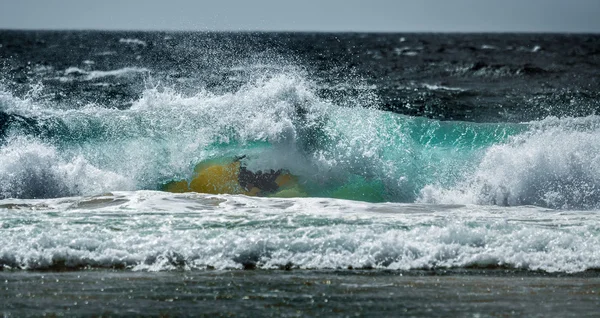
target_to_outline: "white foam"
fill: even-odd
[[[600,225],[599,213],[569,212],[554,212],[530,207],[510,208],[392,204],[378,204],[328,199],[273,199],[226,195],[175,194],[139,191],[118,193],[92,198],[79,197],[50,200],[0,200],[0,209],[11,208],[10,212],[0,214],[4,234],[0,238],[0,263],[15,269],[41,269],[62,264],[66,266],[125,266],[134,270],[203,269],[209,267],[220,269],[239,269],[246,263],[267,269],[290,265],[298,268],[327,269],[372,267],[382,269],[400,270],[484,266],[502,266],[551,272],[577,272],[600,267],[599,237],[597,229]]]
[[[0,197],[19,197],[23,198],[54,197],[85,194],[89,195],[109,190],[120,189],[126,190],[135,188],[133,183],[121,176],[110,171],[103,171],[93,166],[84,158],[80,156],[68,157],[66,158],[58,152],[56,148],[35,139],[26,137],[11,137],[0,149],[0,173],[3,177],[0,181]]]
[[[7,91],[1,83],[0,86],[0,110],[1,110],[7,113],[19,113],[30,114],[42,111],[43,108],[36,104],[31,101],[33,99],[38,97],[42,94],[43,88],[43,84],[37,83],[29,87],[30,89],[26,94],[24,98],[18,98],[14,96],[8,90]]]
[[[564,209],[600,208],[600,116],[592,116],[584,118],[568,118],[564,119],[550,118],[540,122],[530,123],[530,130],[512,138],[506,143],[495,145],[486,150],[480,163],[475,171],[464,177],[464,181],[453,187],[447,187],[435,185],[428,185],[421,192],[421,201],[437,203],[463,203],[513,205],[532,204]]]
[[[465,89],[454,87],[450,87],[441,85],[429,84],[423,84],[424,87],[430,90],[434,90],[435,91],[439,90],[444,91],[465,91]]]

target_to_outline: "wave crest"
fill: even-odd
[[[489,147],[474,172],[464,176],[466,180],[453,187],[442,187],[428,184],[420,193],[421,202],[467,203],[509,205],[533,205],[563,209],[589,209],[600,208],[600,117],[592,116],[584,118],[549,118],[543,121],[530,123],[528,131],[513,137],[507,142]]]
[[[69,158],[63,158],[57,148],[43,143],[34,139],[23,137],[15,137],[8,140],[0,150],[0,156],[2,160],[0,164],[0,198],[46,198],[99,193],[112,189],[134,189],[134,185],[124,177],[112,172],[100,170],[92,165],[82,156],[76,156]]]

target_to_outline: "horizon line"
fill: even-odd
[[[179,29],[175,29],[127,28],[109,28],[105,29],[99,28],[32,28],[6,27],[0,26],[0,31],[15,31],[44,32],[42,31],[66,32],[70,31],[75,32],[153,32],[180,33],[188,32],[209,33],[302,33],[345,34],[582,34],[595,35],[600,34],[600,31],[587,31],[583,30],[579,31],[560,31],[538,30],[483,30],[479,31],[465,30],[371,30],[306,30],[280,29],[275,30],[265,29],[190,29],[183,28]]]

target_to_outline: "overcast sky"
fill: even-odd
[[[210,1],[190,0],[0,0],[0,29],[99,29],[122,30],[213,30],[248,31],[260,30],[275,31],[363,31],[396,32],[431,31],[452,32],[589,32],[600,33],[600,0],[361,0],[216,0]]]

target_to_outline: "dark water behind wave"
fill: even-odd
[[[318,86],[320,95],[340,100],[356,94],[356,90],[370,90],[381,98],[377,106],[402,114],[425,116],[438,119],[480,121],[519,121],[538,120],[550,116],[582,116],[595,114],[599,106],[600,35],[504,34],[349,34],[245,33],[85,32],[47,32],[1,31],[0,38],[5,83],[21,96],[30,91],[29,83],[44,83],[43,97],[70,108],[93,102],[112,107],[128,107],[146,88],[140,78],[149,72],[154,80],[178,86],[184,91],[196,91],[200,86],[215,92],[236,90],[257,73],[274,72],[290,66],[305,68]],[[105,73],[115,70],[125,71],[120,73]]]

